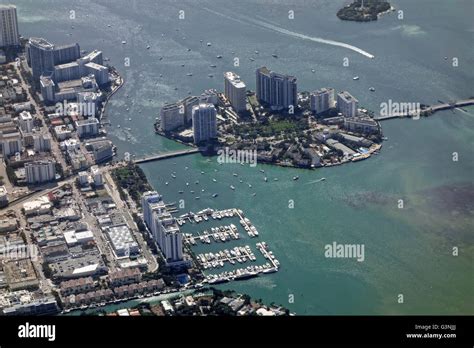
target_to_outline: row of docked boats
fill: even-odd
[[[244,217],[244,218],[239,221],[242,226],[246,231],[247,233],[251,238],[256,237],[260,234],[250,221],[249,219]]]
[[[212,274],[207,276],[203,282],[210,284],[215,284],[227,282],[234,280],[243,280],[259,276],[261,274],[265,274],[277,272],[278,270],[269,263],[265,263],[267,264],[254,266],[249,266],[245,268],[240,268],[232,271],[228,271],[218,274]]]

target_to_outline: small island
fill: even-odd
[[[373,21],[377,20],[379,15],[392,10],[390,3],[384,0],[356,0],[352,3],[344,7],[337,12],[337,17],[342,20],[356,21],[363,22]]]

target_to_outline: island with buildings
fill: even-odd
[[[189,96],[182,100],[162,107],[155,128],[158,133],[189,145],[199,147],[203,152],[211,154],[226,150],[256,152],[258,162],[305,168],[314,168],[333,165],[365,159],[378,152],[383,139],[381,126],[370,111],[359,106],[359,101],[347,91],[336,92],[333,88],[323,88],[310,92],[298,93],[296,77],[275,72],[266,67],[262,67],[256,70],[256,92],[248,90],[246,85],[237,74],[230,72],[224,73],[224,93],[213,90],[207,90],[199,96]]]
[[[352,3],[340,9],[337,13],[337,17],[342,20],[345,20],[363,22],[376,21],[379,16],[390,11],[395,10],[388,1],[382,0],[354,0]]]

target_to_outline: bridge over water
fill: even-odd
[[[199,153],[200,152],[199,148],[192,148],[194,149],[189,149],[174,151],[166,153],[159,154],[155,154],[136,159],[135,158],[134,163],[138,164],[143,163],[167,159],[175,157],[183,156],[191,154]]]
[[[379,116],[374,118],[375,120],[380,121],[397,118],[412,117],[416,116],[427,115],[443,110],[447,110],[470,105],[474,105],[474,97],[469,99],[463,100],[450,103],[443,103],[425,107],[425,108],[421,109],[420,115],[414,113],[409,111],[398,113],[391,113],[385,116]]]

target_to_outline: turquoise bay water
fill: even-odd
[[[278,273],[220,286],[248,293],[254,297],[281,304],[300,314],[473,314],[474,154],[474,107],[443,112],[422,120],[394,120],[383,123],[384,134],[388,137],[379,155],[362,162],[311,171],[264,166],[253,168],[231,165],[219,166],[216,160],[195,155],[142,165],[150,181],[169,202],[185,199],[186,210],[238,207],[244,211],[281,262],[282,268]],[[473,97],[474,59],[472,16],[474,12],[472,1],[456,1],[456,7],[445,1],[392,1],[394,6],[404,11],[404,21],[391,14],[374,23],[364,24],[338,21],[335,14],[345,1],[199,1],[64,1],[18,1],[21,33],[25,36],[42,36],[60,44],[77,40],[85,50],[100,48],[124,76],[126,83],[110,104],[106,115],[112,123],[109,133],[121,153],[128,151],[138,156],[177,149],[180,145],[154,134],[152,125],[161,105],[210,88],[223,89],[222,73],[228,69],[238,72],[251,90],[255,88],[254,69],[262,65],[298,76],[299,90],[310,90],[325,86],[349,90],[368,108],[377,111],[381,102],[389,101],[430,103]],[[365,244],[365,261],[324,258],[324,245],[334,242]],[[305,40],[259,25],[259,21],[308,36],[341,41],[361,48],[377,56],[372,60],[346,49]],[[197,179],[206,192],[190,194],[185,182],[193,185]],[[460,60],[456,69],[450,64],[453,56]],[[288,10],[295,10],[295,20],[288,20]],[[459,257],[452,256],[452,247],[459,247]],[[179,10],[185,10],[185,20],[178,20]],[[397,304],[398,294],[404,294],[404,304]],[[240,67],[234,67],[232,59],[240,57]],[[346,56],[351,64],[345,68],[341,65]],[[69,19],[70,9],[75,11],[76,19]],[[459,160],[453,163],[453,152],[458,152]],[[270,182],[263,182],[262,167]],[[130,58],[130,67],[124,66],[124,58]],[[178,173],[176,181],[169,175],[174,171]],[[404,204],[404,209],[397,208],[400,198]],[[376,88],[375,94],[367,91],[372,85]],[[289,295],[294,295],[294,303],[288,303]],[[294,209],[289,208],[289,200],[294,200]],[[361,76],[357,83],[351,79],[356,75]],[[213,192],[219,193],[218,199],[210,197]],[[233,176],[235,171],[245,183]],[[328,180],[315,183],[322,176]]]

